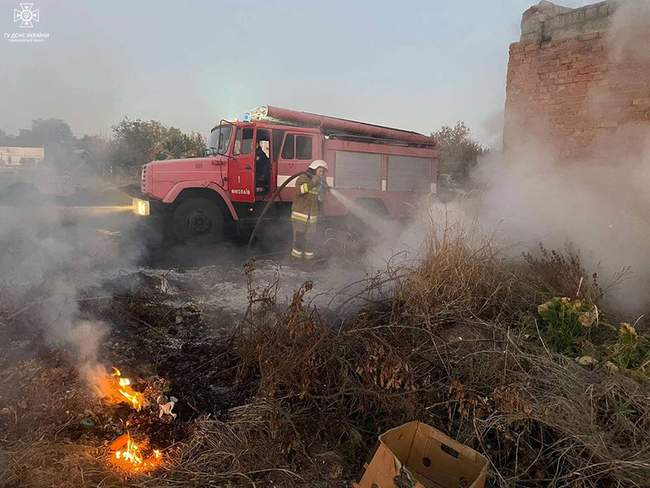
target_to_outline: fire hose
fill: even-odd
[[[252,243],[254,239],[259,226],[263,219],[266,213],[276,198],[285,187],[292,181],[302,175],[306,175],[308,172],[299,172],[289,177],[283,184],[278,187],[274,193],[271,198],[266,204],[262,212],[258,218],[254,228],[249,239],[247,248],[250,250]]]

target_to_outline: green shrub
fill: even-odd
[[[556,297],[538,307],[538,312],[542,320],[542,329],[548,346],[556,352],[567,354],[573,354],[579,351],[581,342],[589,336],[591,328],[598,320],[597,308],[592,304],[584,300]]]
[[[619,367],[625,369],[640,369],[643,373],[650,363],[650,342],[647,337],[639,335],[634,327],[626,323],[622,323],[619,328],[618,337],[616,343],[609,348],[610,356],[610,360]]]

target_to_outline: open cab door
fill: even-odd
[[[248,203],[255,203],[255,149],[254,145],[255,137],[255,126],[251,124],[238,124],[234,126],[235,135],[232,152],[232,158],[228,166],[228,177],[230,197],[233,202]]]

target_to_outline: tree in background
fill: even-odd
[[[181,158],[202,156],[205,152],[206,142],[200,133],[185,133],[174,127],[168,127],[157,121],[132,120],[125,118],[112,128],[113,136],[110,140],[104,137],[87,135],[76,138],[67,122],[59,119],[50,118],[32,120],[31,129],[21,129],[17,135],[9,135],[0,129],[0,145],[24,147],[42,147],[46,150],[44,164],[56,171],[76,175],[125,176],[133,178],[138,172],[141,165],[155,159]]]
[[[151,155],[154,149],[163,139],[166,129],[160,122],[154,121],[144,121],[137,119],[133,121],[126,116],[121,122],[112,127],[113,137],[111,155],[111,162],[116,166],[123,169],[135,168],[151,160]]]
[[[69,125],[65,121],[58,119],[51,118],[49,119],[37,119],[32,121],[32,127],[28,137],[36,146],[51,146],[56,144],[61,147],[70,147],[73,145],[75,138]],[[19,137],[26,133],[26,131],[22,131]]]
[[[438,144],[440,159],[440,171],[441,179],[443,183],[447,180],[452,185],[466,186],[468,184],[470,171],[477,164],[479,157],[488,151],[472,138],[469,128],[462,122],[458,122],[454,127],[444,126],[440,129],[432,134]]]
[[[80,166],[75,154],[74,147],[76,141],[69,124],[62,120],[50,118],[33,120],[30,138],[34,146],[41,146],[45,148],[46,162],[56,167],[70,169]]]
[[[112,166],[110,161],[111,153],[111,146],[110,141],[100,136],[85,135],[77,140],[76,145],[76,154],[92,172],[101,176],[110,176],[112,173]]]
[[[162,143],[162,149],[161,153],[173,158],[192,157],[196,157],[204,155],[206,147],[206,142],[202,135],[195,132],[187,134],[174,127],[170,127]]]
[[[124,118],[121,122],[113,127],[113,135],[111,155],[111,162],[119,168],[127,172],[135,171],[143,164],[155,159],[164,159],[203,156],[206,146],[205,139],[198,133],[187,134],[174,127],[168,127],[154,120],[144,121],[140,119],[132,120]]]

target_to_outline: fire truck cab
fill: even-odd
[[[438,161],[434,139],[418,133],[303,112],[265,106],[248,113],[240,120],[232,122],[223,120],[211,130],[205,157],[150,162],[141,168],[141,198],[134,199],[134,212],[140,215],[161,215],[172,236],[182,242],[213,242],[221,237],[226,223],[241,227],[256,221],[264,206],[273,198],[272,211],[266,214],[271,219],[288,218],[295,189],[295,179],[278,193],[277,189],[293,175],[305,171],[314,159],[323,159],[329,164],[327,183],[350,199],[392,218],[405,218],[413,212],[420,200],[436,192]],[[349,211],[333,197],[324,202],[323,217],[343,217]]]

